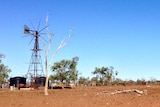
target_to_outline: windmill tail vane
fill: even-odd
[[[24,25],[24,34],[30,34],[30,30],[28,26],[26,25]]]

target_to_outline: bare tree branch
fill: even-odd
[[[49,64],[48,65],[49,68],[50,66],[53,62],[56,55],[60,49],[67,45],[71,37],[72,30],[70,30],[68,37],[67,37],[63,40],[61,41],[59,45],[55,51],[52,56],[52,58]]]

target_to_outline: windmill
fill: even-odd
[[[24,25],[24,34],[28,34],[28,35],[32,36],[32,38],[29,44],[34,40],[34,45],[32,50],[31,48],[32,53],[29,66],[28,68],[27,77],[27,81],[30,82],[36,82],[36,79],[40,77],[44,76],[43,68],[42,63],[42,61],[40,53],[41,49],[39,47],[39,38],[41,33],[42,35],[41,31],[43,31],[47,26],[40,30],[39,31],[39,27],[38,26],[38,30],[32,30],[26,25]]]

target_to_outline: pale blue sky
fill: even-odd
[[[124,79],[131,79],[135,80],[139,78],[149,79],[153,77],[157,79],[160,79],[160,18],[160,0],[1,0],[0,3],[1,4],[0,9],[0,33],[1,37],[0,42],[0,53],[6,54],[6,58],[2,61],[13,70],[10,76],[19,76],[27,74],[31,53],[30,49],[33,47],[33,43],[29,44],[31,37],[24,37],[23,30],[24,23],[32,28],[31,24],[32,22],[36,29],[38,23],[41,19],[41,28],[45,27],[45,19],[48,12],[49,18],[49,30],[55,33],[53,40],[52,49],[50,55],[55,49],[63,38],[67,36],[70,28],[73,28],[73,35],[68,45],[61,50],[57,55],[54,62],[64,59],[70,59],[77,55],[80,58],[77,68],[81,74],[80,76],[89,77],[94,76],[90,73],[97,67],[108,66],[113,66],[119,73],[118,77]]]

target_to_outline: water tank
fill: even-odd
[[[10,86],[15,86],[16,88],[18,84],[26,84],[26,78],[22,77],[12,77],[14,78],[10,78]]]
[[[38,77],[38,83],[40,87],[41,87],[45,86],[46,78],[47,77]]]

